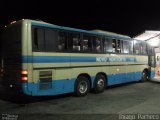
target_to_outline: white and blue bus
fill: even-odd
[[[104,91],[107,86],[130,82],[135,81],[146,81],[147,79],[151,79],[154,75],[154,52],[150,46],[148,46],[146,42],[142,41],[134,40],[128,36],[116,34],[108,32],[98,31],[90,31],[66,27],[50,24],[42,21],[30,20],[27,19],[12,23],[3,30],[2,37],[2,46],[3,68],[3,83],[11,87],[15,87],[22,91],[24,94],[34,96],[40,96],[57,95],[67,93],[74,93],[78,96],[85,96],[91,89],[96,93],[100,93]]]

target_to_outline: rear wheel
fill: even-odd
[[[106,79],[104,75],[98,74],[95,79],[94,85],[94,89],[93,89],[95,93],[101,93],[105,90],[106,86]]]
[[[79,76],[76,81],[75,86],[75,95],[79,97],[82,96],[86,96],[89,91],[90,91],[90,84],[88,78],[84,76]]]

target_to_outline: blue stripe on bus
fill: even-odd
[[[59,63],[74,62],[137,62],[137,59],[134,57],[92,57],[76,56],[23,56],[22,59],[22,63]]]
[[[22,83],[22,89],[24,93],[25,94],[35,96],[42,96],[53,95],[57,95],[66,93],[70,93],[74,92],[75,82],[76,78],[69,80],[51,80],[53,81],[51,83],[52,87],[48,89],[40,89],[40,82],[34,83],[30,82],[32,83]],[[108,75],[108,83],[107,81],[108,86],[124,83],[136,81],[139,81],[141,78],[142,73],[140,72],[130,72],[132,73],[128,73],[116,74]],[[93,89],[94,85],[95,76],[92,76],[91,78],[92,83],[92,87]]]
[[[70,62],[70,57],[66,56],[23,56],[23,60],[22,58],[23,63],[57,63]]]

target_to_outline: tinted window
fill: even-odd
[[[96,52],[101,52],[102,50],[101,37],[94,36],[93,39],[93,50]]]
[[[146,43],[144,43],[146,42],[142,43],[142,54],[147,54]]]
[[[61,51],[68,49],[67,48],[67,32],[62,32],[61,30],[58,34],[58,50]]]
[[[121,49],[122,47],[121,42],[123,42],[119,40],[115,41],[117,42],[116,47],[116,51],[117,53],[121,53]]]
[[[46,29],[45,32],[45,49],[48,51],[57,51],[58,49],[58,42],[57,35],[57,31],[50,29]]]
[[[123,41],[123,53],[129,53],[129,41]]]
[[[137,41],[135,39],[134,44],[134,53],[137,54],[147,54],[146,43],[145,42]]]
[[[129,47],[129,53],[132,54],[133,52],[133,41],[129,41],[129,45],[130,49]]]
[[[120,40],[112,39],[112,52],[115,53],[121,53],[122,45],[122,41]]]
[[[132,41],[123,41],[123,53],[133,53],[133,46]]]
[[[58,42],[57,35],[57,31],[51,29],[39,28],[34,28],[33,35],[33,50],[44,51],[54,51],[58,50]]]
[[[141,49],[142,45],[141,47],[141,42],[137,41],[134,41],[134,53],[137,54],[141,54]]]
[[[38,28],[33,27],[33,50],[40,51],[63,51],[78,52],[82,51],[80,52],[97,53],[105,52],[120,53],[133,53],[133,42],[131,41],[125,41],[109,38],[104,36],[102,40],[102,36],[97,36],[85,33],[83,35],[77,32],[68,31],[62,30],[54,30],[54,29],[38,27]],[[143,43],[140,41],[135,41],[134,44],[134,53],[139,54],[146,54],[146,43],[141,44]]]
[[[116,51],[116,39],[112,39],[112,52],[115,53]]]
[[[69,33],[68,36],[68,40],[69,48],[74,51],[80,51],[81,50],[81,46],[80,35],[79,33]]]
[[[88,35],[83,35],[82,44],[83,42],[83,51],[91,51],[92,49],[92,36]]]
[[[105,40],[103,44],[104,44],[104,51],[107,52],[113,52],[112,41],[111,39],[107,38],[105,38]]]
[[[44,44],[45,38],[45,33],[44,29],[35,28],[33,32],[34,33],[33,37],[34,35],[33,40],[33,49],[36,50],[44,50],[45,48]]]

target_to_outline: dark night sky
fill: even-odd
[[[54,0],[46,1],[48,0],[39,1],[35,0],[29,1],[24,1],[18,2],[6,0],[0,4],[0,19],[0,28],[14,20],[18,20],[23,18],[36,19],[40,19],[47,22],[59,25],[89,30],[94,29],[100,29],[118,33],[128,35],[132,37],[139,34],[145,30],[160,30],[160,5],[158,2],[151,0],[153,1],[130,0],[126,1],[120,0],[115,0],[117,1],[112,0],[112,2],[107,0],[71,0]]]

